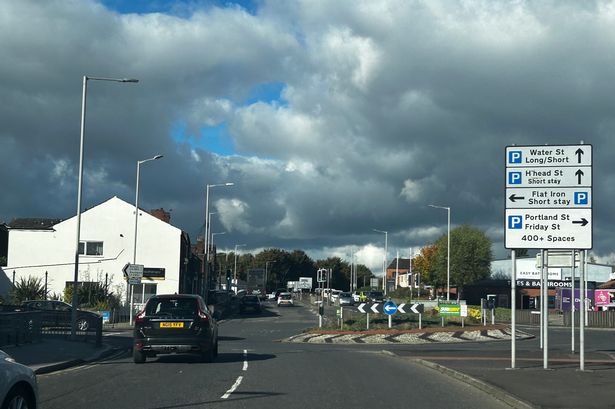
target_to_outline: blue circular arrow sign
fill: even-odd
[[[397,309],[397,305],[392,301],[388,301],[384,304],[383,309],[384,313],[388,315],[392,315],[396,313]]]

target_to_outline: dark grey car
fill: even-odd
[[[203,299],[197,295],[187,294],[175,295],[157,295],[148,300],[143,310],[136,315],[134,328],[133,351],[133,358],[135,363],[144,363],[147,357],[153,357],[159,354],[186,353],[197,354],[206,362],[211,362],[218,355],[218,328],[216,320],[207,308]]]
[[[66,303],[61,301],[53,300],[30,300],[22,303],[22,309],[41,311],[41,326],[55,328],[70,328],[72,321],[72,305]],[[101,325],[101,316],[97,313],[78,309],[76,325],[78,331],[87,331]]]

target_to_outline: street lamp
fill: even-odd
[[[385,236],[385,245],[383,261],[383,287],[384,293],[386,296],[387,292],[387,287],[386,283],[387,279],[386,272],[386,267],[388,248],[388,233],[389,232],[376,229],[371,229],[376,232],[383,233]]]
[[[209,224],[209,192],[210,188],[214,187],[233,186],[235,183],[227,183],[215,184],[211,184],[206,185],[206,197],[205,220],[204,248],[204,257],[202,271],[204,278],[206,289],[208,289],[208,258],[209,254],[208,250],[209,240],[209,231],[210,233]],[[206,290],[205,293],[205,297],[207,302],[208,295]]]
[[[443,206],[438,206],[430,204],[429,207],[447,210],[448,218],[448,222],[447,245],[447,301],[450,301],[450,219],[451,221],[450,214],[451,208]]]
[[[134,235],[133,258],[133,265],[136,264],[137,248],[138,222],[138,212],[139,192],[140,170],[140,165],[147,162],[152,161],[159,159],[163,157],[163,155],[157,155],[151,158],[137,161],[136,179],[135,198],[135,212]],[[130,323],[132,323],[133,309],[133,294],[134,286],[129,284],[130,290],[130,308],[129,315]]]
[[[80,132],[80,143],[79,166],[77,197],[76,232],[75,259],[74,275],[72,299],[71,328],[71,337],[73,340],[76,336],[76,327],[78,300],[77,290],[78,284],[79,250],[81,219],[81,209],[82,187],[83,172],[84,152],[85,126],[87,87],[87,80],[105,81],[129,83],[137,83],[138,79],[129,79],[125,78],[121,79],[116,78],[94,77],[83,76],[82,95],[81,123]]]
[[[210,242],[212,247],[213,247],[214,239],[215,236],[218,235],[222,235],[226,233],[227,232],[219,232],[215,233],[211,233],[210,238]],[[219,267],[218,282],[219,283],[220,283],[220,279],[219,277],[221,269]],[[215,269],[216,267],[214,262],[213,271],[214,269],[213,273],[215,274]],[[211,216],[211,213],[210,214]]]
[[[237,289],[237,251],[238,247],[246,246],[246,244],[237,244],[235,245],[234,256],[234,282]]]
[[[269,263],[275,263],[278,261],[274,260],[269,260],[271,261],[266,261],[265,281],[265,294],[267,294],[267,289],[268,271],[268,267]]]

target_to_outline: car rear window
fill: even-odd
[[[192,318],[197,314],[198,306],[198,301],[194,298],[153,298],[148,301],[146,308],[146,315],[148,316],[166,318]]]

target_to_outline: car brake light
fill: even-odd
[[[199,309],[198,314],[199,318],[204,321],[207,322],[209,321],[209,319],[208,315],[204,312],[200,310]]]
[[[141,310],[135,317],[135,324],[139,324],[144,322],[145,320],[145,310]]]

